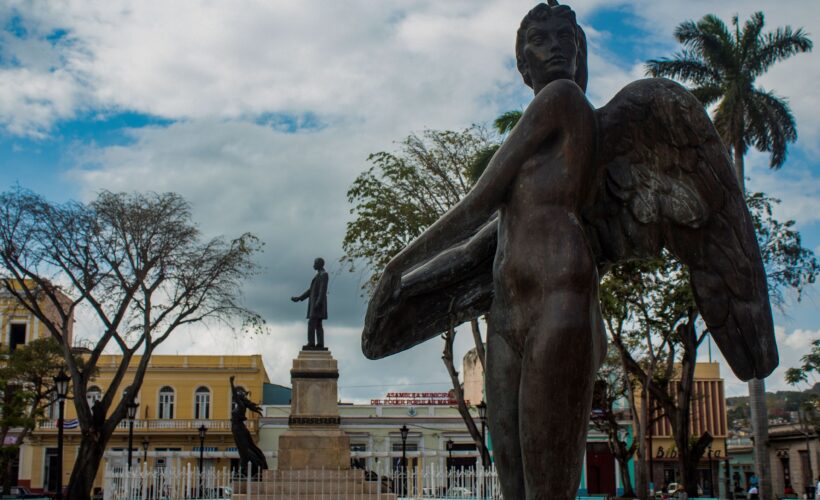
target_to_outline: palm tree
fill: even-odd
[[[676,27],[674,35],[683,46],[683,50],[670,59],[665,58],[647,61],[646,67],[647,75],[673,78],[691,84],[691,92],[706,106],[717,104],[713,117],[716,128],[733,155],[736,172],[740,185],[744,185],[744,156],[750,146],[770,154],[770,166],[775,169],[782,166],[786,158],[787,144],[796,141],[797,135],[794,117],[786,100],[769,91],[755,85],[756,78],[762,75],[775,63],[798,53],[811,51],[813,44],[801,27],[795,31],[789,26],[778,28],[774,32],[762,33],[764,18],[763,12],[756,12],[741,28],[737,16],[732,17],[732,30],[716,15],[706,15],[699,22],[687,21]]]
[[[467,169],[467,178],[474,184],[485,170],[496,151],[500,148],[500,142],[489,146],[477,154]],[[498,134],[503,137],[513,129],[522,116],[523,111],[519,110],[511,110],[503,113],[494,120],[493,125]]]
[[[770,154],[770,167],[777,169],[785,162],[788,143],[795,142],[797,135],[794,117],[786,101],[772,92],[756,86],[754,81],[775,63],[798,53],[811,51],[813,44],[801,27],[795,31],[788,26],[763,34],[764,17],[762,12],[756,12],[741,28],[737,16],[732,17],[732,31],[715,15],[706,15],[699,22],[687,21],[677,26],[674,35],[684,48],[671,59],[650,60],[646,65],[647,74],[677,79],[690,84],[692,93],[706,106],[716,104],[713,117],[716,128],[733,155],[735,170],[740,187],[745,192],[744,156],[750,146]],[[760,482],[761,498],[773,498],[767,446],[768,438],[768,418],[765,402],[765,384],[763,380],[752,379],[749,384],[755,463]]]

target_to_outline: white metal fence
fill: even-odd
[[[217,498],[230,498],[231,486],[234,479],[229,469],[206,469],[202,474],[189,463],[184,467],[178,465],[159,468],[148,468],[145,463],[141,467],[135,466],[129,471],[123,468],[106,466],[104,474],[103,496],[104,500],[163,500]]]
[[[498,500],[502,498],[495,468],[453,468],[446,470],[431,464],[424,468],[394,469],[386,460],[374,470],[357,470],[267,471],[254,477],[246,473],[240,475],[237,471],[206,469],[201,476],[196,466],[155,468],[135,467],[130,471],[106,467],[104,478],[104,500],[153,500],[205,498],[210,499],[230,499],[232,493],[248,500],[275,500],[310,495],[310,498],[351,500],[392,498],[407,499],[467,499]]]

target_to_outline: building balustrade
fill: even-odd
[[[133,421],[134,427],[134,432],[166,432],[173,433],[186,432],[197,433],[200,426],[204,425],[209,431],[218,432],[231,432],[231,421],[227,419],[136,419]],[[37,431],[57,431],[57,420],[45,420],[38,423]],[[123,419],[117,426],[116,433],[128,432],[129,420]],[[256,420],[246,420],[245,424],[249,431],[255,432],[258,426]],[[69,433],[74,432],[79,432],[79,427],[71,428],[65,426],[64,431]]]

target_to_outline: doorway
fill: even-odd
[[[587,454],[586,458],[587,468],[587,490],[588,494],[603,494],[616,495],[615,476],[615,464],[614,459],[606,443],[587,443]]]

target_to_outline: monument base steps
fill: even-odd
[[[330,499],[371,500],[381,499],[386,500],[396,500],[396,494],[388,493],[386,483],[379,493],[380,483],[376,481],[366,481],[362,470],[348,470],[307,469],[303,470],[264,470],[260,480],[251,482],[241,481],[234,482],[232,500],[326,500]]]

